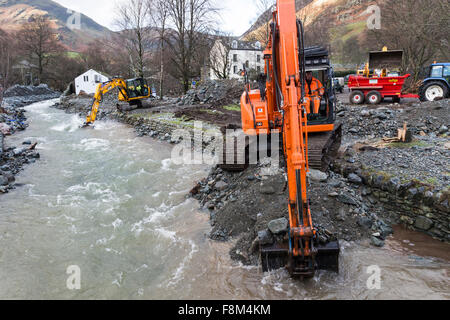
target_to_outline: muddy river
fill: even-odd
[[[449,245],[440,243],[418,234],[399,229],[384,249],[377,249],[365,244],[343,243],[340,275],[321,271],[314,279],[303,282],[292,280],[284,270],[264,274],[255,267],[246,267],[232,262],[227,254],[232,244],[211,242],[207,236],[210,229],[207,213],[201,211],[197,202],[186,197],[194,182],[208,175],[209,168],[204,166],[176,166],[171,160],[171,146],[148,138],[137,138],[132,128],[111,121],[99,121],[94,129],[81,130],[77,127],[84,121],[79,117],[51,108],[52,100],[26,107],[30,126],[27,130],[7,139],[6,143],[20,145],[24,139],[38,140],[41,160],[27,167],[17,178],[18,188],[0,197],[0,299],[361,299],[450,299],[449,263]],[[74,289],[68,282],[75,267],[80,286]]]

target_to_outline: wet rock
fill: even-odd
[[[15,157],[21,156],[25,151],[25,148],[17,148],[13,150],[13,153]]]
[[[385,242],[377,237],[376,236],[372,236],[371,239],[371,244],[374,246],[379,247],[383,247],[385,244]]]
[[[3,175],[0,175],[0,186],[6,186],[10,183],[9,182],[8,178]]]
[[[309,174],[309,176],[312,181],[319,182],[326,182],[328,178],[328,175],[325,173],[321,171],[313,169],[310,169]]]
[[[3,172],[2,175],[4,177],[8,180],[9,183],[11,183],[15,182],[15,178],[13,174],[10,172]]]
[[[268,227],[270,231],[273,234],[280,234],[286,232],[288,229],[288,220],[285,218],[281,218],[279,219],[273,220],[269,222]]]
[[[266,245],[273,244],[274,240],[272,235],[269,231],[269,230],[258,231],[258,239],[260,244],[262,245]]]
[[[414,225],[415,227],[421,230],[427,231],[432,228],[433,224],[433,221],[425,217],[421,216],[417,218]]]

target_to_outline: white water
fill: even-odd
[[[185,197],[197,180],[205,176],[210,168],[195,166],[176,166],[170,160],[171,146],[146,138],[137,138],[132,129],[114,122],[99,121],[94,129],[82,130],[78,128],[84,119],[50,108],[52,101],[27,106],[30,127],[25,131],[8,139],[6,143],[19,144],[25,139],[37,140],[41,161],[27,167],[16,179],[23,186],[0,198],[0,298],[53,299],[311,299],[449,298],[448,262],[433,258],[419,259],[410,252],[396,251],[393,245],[381,250],[363,246],[345,245],[342,254],[340,275],[322,272],[314,279],[306,282],[292,281],[284,270],[264,275],[255,267],[246,267],[230,262],[228,251],[232,245],[212,242],[206,237],[210,229],[207,214],[200,212],[198,202]],[[369,276],[366,272],[369,265],[380,265],[382,272],[382,288],[378,290],[367,290],[366,282]],[[72,291],[67,288],[67,267],[77,265],[81,270],[81,290]]]

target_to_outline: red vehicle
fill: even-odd
[[[386,47],[381,51],[370,52],[369,57],[369,61],[362,75],[354,76],[350,76],[348,84],[350,92],[350,103],[355,104],[363,104],[365,101],[370,104],[379,104],[386,98],[392,98],[394,102],[400,102],[401,98],[419,98],[419,95],[406,94],[402,94],[403,86],[406,79],[410,77],[410,73],[401,77],[398,72],[394,71],[402,64],[403,54],[402,50],[388,51]],[[373,72],[374,76],[370,76],[369,66],[373,69],[378,71]]]
[[[392,98],[394,102],[400,103],[401,98],[419,98],[419,96],[411,94],[402,94],[403,86],[406,79],[410,77],[410,73],[406,75],[400,76],[374,77],[370,78],[362,76],[350,76],[348,85],[350,92],[350,103],[355,104],[363,104],[365,101],[370,104],[379,104],[386,98]]]

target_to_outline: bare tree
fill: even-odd
[[[450,8],[448,0],[417,0],[413,1],[405,0],[385,0],[383,1],[378,1],[382,14],[382,28],[379,30],[374,30],[369,33],[367,44],[371,50],[379,49],[385,45],[392,49],[400,49],[404,51],[404,61],[403,70],[413,74],[412,81],[416,83],[419,78],[421,69],[442,55],[442,47],[447,42],[447,56],[448,54],[448,41],[450,32],[450,28],[448,14]]]
[[[98,71],[108,73],[109,71],[109,56],[106,49],[104,45],[99,39],[88,44],[88,47],[83,51],[81,55],[84,65],[86,69],[94,69]]]
[[[3,95],[6,90],[10,85],[11,76],[12,70],[12,65],[14,57],[14,42],[13,38],[0,28],[0,107],[3,100]]]
[[[43,80],[43,76],[45,69],[48,65],[52,55],[62,52],[64,48],[62,46],[59,42],[56,34],[52,28],[49,18],[46,16],[38,16],[33,18],[30,22],[24,24],[17,34],[17,39],[23,52],[32,60],[37,60],[38,72],[40,81]]]
[[[210,59],[209,63],[212,70],[217,78],[222,79],[228,79],[231,73],[232,59],[231,54],[233,39],[235,39],[228,34],[224,34],[217,39],[214,44],[211,50],[210,55]]]
[[[199,70],[194,71],[194,67],[201,58],[200,53],[204,43],[204,39],[211,30],[213,22],[212,17],[217,11],[212,0],[166,0],[168,6],[170,22],[173,26],[174,30],[170,35],[166,42],[174,54],[173,64],[176,66],[178,79],[179,77],[186,93],[189,88],[189,84],[191,79],[195,73],[199,73]]]
[[[167,26],[169,15],[169,8],[168,4],[166,0],[149,0],[149,5],[152,9],[151,10],[152,24],[155,29],[157,33],[157,40],[159,48],[159,91],[160,98],[162,101],[164,94],[164,86],[165,64],[165,44],[167,36]]]
[[[146,49],[150,41],[149,35],[150,13],[150,2],[146,0],[127,0],[129,1],[119,6],[116,22],[117,26],[121,29],[120,33],[122,40],[122,44],[127,48],[130,61],[130,65],[137,77],[144,77]]]

